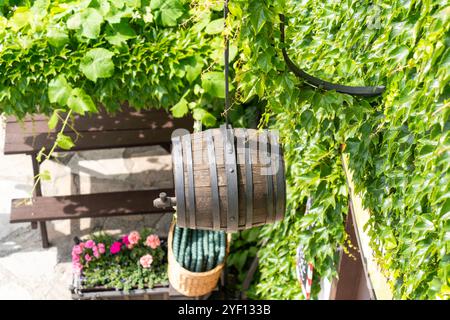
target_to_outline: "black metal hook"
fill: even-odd
[[[334,90],[341,93],[344,93],[355,96],[368,97],[376,96],[382,94],[385,90],[385,86],[348,86],[344,85],[336,84],[322,80],[311,75],[307,73],[295,65],[292,61],[287,54],[285,47],[285,17],[283,14],[279,14],[280,20],[281,42],[284,46],[282,47],[282,51],[283,57],[289,69],[298,77],[304,80],[308,84],[313,87],[320,88],[326,90]]]

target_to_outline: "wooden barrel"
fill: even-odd
[[[176,135],[172,136],[172,156],[177,212],[177,224],[182,227],[197,229],[224,230],[230,232],[246,229],[274,222],[280,220],[284,217],[286,197],[286,192],[283,155],[278,139],[277,133],[271,130],[237,129],[226,128],[224,125],[217,129],[212,129],[191,134]]]

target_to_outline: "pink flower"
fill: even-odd
[[[87,253],[84,257],[87,262],[88,262],[92,260],[92,257],[88,254]]]
[[[99,243],[98,246],[98,250],[100,254],[104,254],[105,252],[105,245],[103,243]]]
[[[138,243],[140,239],[140,235],[139,232],[136,231],[132,231],[128,236],[128,240],[130,244],[134,245]]]
[[[133,244],[129,244],[128,243],[127,248],[131,250],[132,248],[133,250],[134,245]]]
[[[78,262],[76,262],[72,264],[72,268],[74,273],[76,274],[80,274],[83,268],[82,264]]]
[[[130,243],[128,237],[128,235],[124,235],[121,240],[123,244],[125,244],[127,247]]]
[[[84,250],[85,246],[85,243],[84,242],[80,242],[79,245],[82,250]]]
[[[95,246],[91,249],[93,250],[93,254],[95,258],[99,258],[100,256],[98,249],[98,248],[99,247]]]
[[[75,255],[79,255],[81,254],[83,250],[80,245],[75,245],[74,247],[73,245],[72,254],[72,255],[75,254]]]
[[[95,242],[92,240],[88,240],[87,242],[86,240],[85,246],[86,248],[90,248],[90,249],[94,247],[95,246]]]
[[[75,263],[80,261],[80,259],[79,255],[72,253],[72,262]]]
[[[146,245],[153,249],[155,249],[160,246],[160,241],[159,237],[155,234],[151,234],[153,235],[149,235],[146,240]]]
[[[153,261],[153,257],[149,254],[145,255],[140,258],[140,264],[141,264],[143,268],[150,268],[151,265]]]
[[[111,245],[110,250],[111,254],[118,254],[116,253],[120,252],[122,244],[121,242],[116,242],[118,241],[115,242]]]

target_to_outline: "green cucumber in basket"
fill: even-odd
[[[220,232],[219,237],[220,240],[219,245],[220,250],[219,251],[218,260],[217,264],[219,264],[223,263],[225,257],[226,247],[226,233],[224,232]]]
[[[195,271],[198,272],[202,272],[203,258],[203,230],[198,230],[198,235],[196,244],[197,248],[197,255]]]
[[[179,255],[177,261],[182,267],[184,262],[184,257],[186,250],[188,235],[188,230],[185,228],[181,228],[180,226],[181,234],[181,239],[180,244]]]
[[[191,261],[192,250],[191,246],[192,242],[192,230],[185,228],[188,234],[186,243],[186,247],[184,255],[183,264],[183,268],[184,268],[189,270]]]
[[[208,235],[208,248],[207,257],[208,255],[207,261],[207,265],[206,270],[208,271],[212,269],[213,269],[214,265],[214,231],[207,231]]]
[[[208,270],[207,268],[209,249],[208,236],[208,232],[210,231],[204,230],[203,233],[203,239],[202,237],[203,243],[203,256],[202,271],[206,271]]]
[[[191,248],[191,262],[189,268],[189,270],[195,272],[198,258],[197,242],[198,242],[199,231],[197,230],[192,230],[193,236],[192,235]]]
[[[176,260],[179,261],[179,256],[180,246],[181,236],[182,230],[176,225],[175,224],[174,230],[172,246],[173,248],[173,253]]]
[[[215,267],[219,264],[218,262],[218,258],[220,250],[220,232],[222,231],[214,231],[214,262],[213,266]]]

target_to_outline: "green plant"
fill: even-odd
[[[152,106],[170,109],[176,117],[190,112],[206,126],[216,126],[223,110],[223,32],[230,34],[233,123],[245,126],[249,124],[245,117],[264,105],[265,109],[260,125],[279,129],[283,143],[287,170],[288,208],[285,221],[263,228],[259,236],[260,256],[259,280],[251,290],[255,298],[302,298],[295,274],[295,248],[300,243],[304,246],[306,258],[315,264],[314,296],[319,290],[317,279],[336,276],[337,250],[345,241],[344,221],[347,210],[347,191],[341,164],[341,145],[345,144],[357,190],[362,194],[365,206],[371,210],[371,219],[366,227],[379,263],[389,279],[396,298],[409,299],[441,298],[448,299],[450,266],[449,131],[449,5],[441,1],[388,1],[238,0],[230,1],[230,13],[225,32],[221,28],[221,5],[215,1],[167,1],[39,1],[2,1],[0,20],[0,111],[19,116],[39,112],[49,114],[71,110],[75,113],[92,112],[101,105],[113,113],[127,100],[135,109]],[[285,13],[288,23],[286,34],[289,54],[300,67],[323,79],[350,85],[386,85],[386,92],[379,98],[361,99],[333,92],[312,89],[288,71],[281,55],[279,13]],[[303,215],[306,198],[312,196],[315,200],[309,216]],[[61,146],[69,147],[71,143],[62,133]],[[62,121],[53,114],[51,123]]]
[[[244,282],[250,267],[257,254],[259,248],[258,243],[258,239],[261,228],[256,227],[254,228],[238,232],[233,234],[231,243],[230,252],[227,262],[228,275],[233,275],[235,279],[233,282],[229,281],[228,284],[234,286],[226,288],[230,291],[236,292],[240,294],[243,290],[243,282]],[[253,281],[256,277],[256,274],[253,278]]]
[[[344,243],[344,220],[347,209],[347,191],[341,164],[341,145],[345,143],[357,190],[363,195],[364,205],[371,210],[371,218],[366,227],[379,263],[390,281],[395,297],[403,299],[448,298],[450,291],[449,274],[450,270],[449,127],[449,15],[449,4],[437,1],[373,1],[328,1],[253,0],[247,1],[232,1],[230,11],[237,24],[238,46],[242,51],[239,67],[236,71],[238,94],[244,101],[256,95],[267,104],[263,123],[280,130],[285,152],[288,190],[288,209],[284,221],[262,229],[260,243],[267,239],[267,244],[259,250],[260,262],[260,280],[251,290],[260,298],[293,298],[302,297],[295,275],[295,249],[299,242],[304,245],[306,258],[315,264],[313,295],[318,292],[319,278],[336,276],[337,248]],[[288,52],[300,67],[323,79],[350,85],[386,85],[386,91],[381,98],[361,99],[341,94],[311,89],[287,70],[280,51],[279,13],[285,13],[288,19],[287,36]],[[309,215],[303,216],[302,208],[308,195],[315,199]]]
[[[135,231],[122,237],[118,240],[111,236],[106,234],[102,234],[92,235],[90,240],[78,243],[73,247],[72,254],[72,259],[75,276],[81,277],[81,284],[82,288],[94,288],[101,287],[128,290],[135,288],[151,288],[157,285],[168,285],[166,248],[161,246],[159,238],[153,234],[152,229],[144,229],[139,233]]]
[[[1,42],[0,57],[0,111],[21,117],[27,114],[44,113],[49,115],[55,112],[71,110],[75,113],[96,112],[100,105],[111,113],[118,110],[125,101],[135,108],[146,108],[153,107],[171,109],[174,115],[180,117],[190,111],[207,126],[214,126],[220,113],[223,94],[223,74],[217,71],[220,67],[221,28],[217,27],[221,15],[212,7],[196,10],[190,9],[187,0],[151,0],[99,1],[93,0],[57,1],[39,0],[32,3],[25,1],[14,7],[8,2],[0,6],[0,38]],[[52,116],[52,126],[56,125],[57,118]]]

